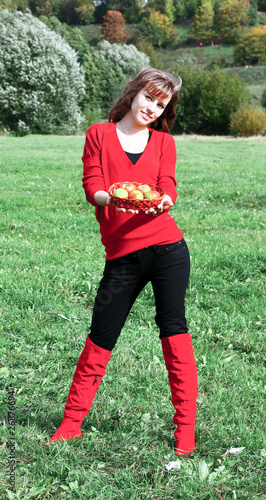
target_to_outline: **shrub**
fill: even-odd
[[[216,27],[219,35],[224,41],[229,42],[235,42],[235,38],[241,25],[247,23],[248,17],[248,12],[250,5],[248,0],[227,0],[222,2],[220,6],[217,14],[215,18]]]
[[[123,86],[130,79],[134,78],[141,70],[150,66],[150,61],[148,56],[140,51],[133,45],[117,44],[112,44],[107,41],[102,41],[87,59],[84,65],[86,77],[86,87],[87,91],[86,104],[87,108],[100,108],[103,112],[103,117],[106,117],[111,107],[120,94]]]
[[[158,11],[152,11],[148,18],[143,18],[138,27],[138,32],[140,37],[147,39],[155,47],[164,47],[168,45],[173,40],[174,29],[170,20],[166,15],[161,13]]]
[[[12,14],[6,10],[0,8],[0,43],[1,47],[0,58],[1,75],[0,84],[0,125],[19,134],[30,133],[73,133],[82,122],[80,104],[85,94],[84,73],[78,62],[76,54],[62,37],[48,29],[43,23],[28,13],[16,12]]]
[[[104,39],[112,43],[122,43],[126,41],[127,36],[124,28],[125,26],[125,21],[121,13],[121,12],[113,10],[108,10],[106,14],[103,18],[103,23],[101,27],[101,32]]]
[[[264,108],[266,108],[266,89],[264,89],[264,90],[261,97],[261,103]]]
[[[237,110],[231,117],[230,130],[231,134],[235,136],[246,137],[258,135],[263,135],[266,131],[266,113],[262,109],[248,108],[243,107]]]
[[[139,39],[135,44],[135,45],[139,51],[145,54],[149,57],[151,66],[158,69],[163,69],[163,65],[161,60],[153,46],[149,41],[144,39]]]
[[[177,107],[177,118],[172,131],[179,133],[220,134],[228,134],[230,127],[230,116],[232,111],[236,111],[241,104],[245,102],[246,96],[245,88],[238,76],[228,74],[218,68],[211,71],[205,70],[194,65],[179,66],[173,71],[176,75],[180,75],[183,81],[179,103]]]
[[[234,61],[238,63],[244,64],[248,64],[252,65],[257,64],[262,65],[266,64],[266,24],[262,27],[256,27],[252,29],[244,36],[239,44],[235,47],[234,56]]]

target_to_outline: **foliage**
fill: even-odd
[[[84,64],[86,83],[86,94],[87,92],[86,103],[87,109],[90,111],[95,108],[101,109],[105,119],[110,109],[121,93],[122,88],[127,81],[135,77],[141,70],[150,66],[150,61],[148,56],[138,50],[135,46],[131,45],[111,43],[107,41],[102,41],[87,59]]]
[[[40,16],[39,20],[46,24],[50,30],[54,31],[63,37],[64,39],[76,53],[80,64],[83,64],[85,59],[88,52],[92,52],[90,46],[86,40],[81,29],[75,27],[71,27],[65,23],[61,23],[55,16],[46,17],[48,16]]]
[[[151,42],[154,47],[164,47],[170,44],[173,38],[174,29],[170,20],[166,15],[161,13],[158,11],[152,11],[148,18],[143,18],[138,26],[138,30],[139,36]]]
[[[246,137],[259,135],[263,135],[266,131],[266,112],[261,109],[241,107],[241,108],[231,115],[230,131],[233,136]]]
[[[62,22],[64,22],[70,25],[87,24],[91,23],[94,19],[95,6],[93,0],[66,0],[62,1],[56,0],[28,0],[30,9],[34,15],[39,16],[43,15],[46,16],[56,16]]]
[[[248,32],[242,39],[240,43],[235,47],[234,56],[234,61],[243,64],[255,64],[264,65],[266,62],[266,24],[262,27],[255,27]]]
[[[214,68],[211,72],[193,65],[179,65],[174,71],[174,73],[180,75],[183,81],[180,98],[177,108],[177,116],[173,131],[177,133],[181,133],[220,134],[229,134],[230,116],[246,99],[246,94],[244,86],[238,76],[227,74],[222,69]]]
[[[101,32],[104,39],[112,43],[122,43],[126,41],[127,36],[125,30],[125,21],[121,13],[121,12],[113,10],[114,11],[108,10],[106,14],[103,19],[103,23],[101,27]]]
[[[258,4],[257,0],[253,1],[251,0],[250,3],[250,8],[248,12],[248,16],[249,20],[251,26],[256,26],[258,23]]]
[[[85,93],[84,80],[84,72],[78,63],[76,54],[62,37],[48,29],[46,25],[28,13],[16,12],[12,14],[6,10],[0,9],[0,43],[1,47],[0,58],[1,75],[0,86],[0,115],[1,125],[19,134],[28,132],[37,133],[70,133],[75,131],[82,121],[80,105]]]
[[[261,99],[261,103],[264,108],[266,108],[266,88],[265,88],[262,94]]]
[[[216,27],[219,37],[226,42],[234,42],[236,36],[239,29],[241,25],[246,23],[248,18],[248,13],[250,5],[249,0],[226,0],[220,5],[216,18],[215,16]]]
[[[125,19],[127,23],[136,23],[140,22],[142,10],[145,4],[145,1],[139,0],[105,0],[103,1],[99,1],[95,2],[96,6],[95,11],[95,21],[98,23],[102,23],[103,19],[108,10],[113,10],[120,11]]]
[[[195,17],[193,25],[193,31],[195,38],[199,41],[208,41],[212,40],[214,33],[213,25],[214,15],[214,11],[211,0],[205,0],[202,5],[198,7]]]
[[[144,39],[138,39],[136,43],[135,44],[136,48],[141,52],[145,54],[149,57],[151,67],[153,67],[159,69],[163,69],[163,64],[158,54],[151,43],[151,42],[148,41]]]

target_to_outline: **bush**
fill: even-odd
[[[262,27],[256,27],[250,30],[242,39],[235,48],[234,53],[234,61],[237,63],[253,65],[256,64],[262,65],[266,64],[266,25]]]
[[[180,75],[183,81],[180,98],[177,108],[177,118],[173,128],[174,133],[179,133],[220,134],[228,134],[230,129],[230,116],[232,112],[236,111],[239,107],[246,99],[246,94],[245,87],[237,75],[229,75],[222,70],[217,68],[211,71],[205,70],[194,65],[180,65],[172,71],[177,75]]]
[[[126,41],[127,37],[125,30],[125,21],[121,12],[114,10],[108,10],[106,14],[103,18],[103,23],[101,27],[101,32],[104,39],[112,43],[122,43]]]
[[[152,11],[149,17],[142,19],[138,27],[138,32],[140,37],[145,39],[149,41],[155,47],[164,47],[168,45],[173,40],[174,29],[170,20],[166,15],[156,11]]]
[[[46,25],[28,13],[16,12],[12,14],[6,10],[0,8],[0,66],[1,70],[0,87],[0,126],[8,129],[18,134],[33,133],[74,133],[83,121],[80,105],[85,93],[84,72],[78,63],[76,54],[62,37],[48,29]]]
[[[266,108],[266,89],[264,89],[264,90],[261,97],[261,103],[264,108]]]
[[[90,56],[88,53],[87,59],[84,65],[85,70],[87,95],[86,100],[87,112],[93,108],[101,109],[103,113],[101,117],[105,118],[115,101],[119,96],[125,83],[129,80],[133,78],[143,69],[150,67],[150,61],[148,56],[140,51],[133,45],[119,44],[112,44],[107,41],[102,41],[95,49]]]
[[[258,135],[263,135],[266,131],[266,114],[263,110],[259,109],[251,108],[244,108],[244,107],[237,110],[231,117],[230,130],[231,134],[235,136],[246,137]]]

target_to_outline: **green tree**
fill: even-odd
[[[216,68],[211,71],[207,71],[196,65],[184,64],[186,65],[178,65],[173,71],[176,75],[180,75],[183,81],[180,98],[177,108],[177,117],[173,129],[173,133],[180,133],[219,134],[228,134],[230,129],[230,119],[231,113],[237,110],[246,99],[246,93],[244,85],[238,76],[228,74],[221,70]]]
[[[202,5],[198,7],[193,25],[193,31],[195,38],[199,41],[203,41],[212,40],[214,33],[213,23],[214,17],[214,12],[211,0],[205,0]]]
[[[249,0],[225,0],[221,5],[215,18],[216,25],[218,34],[224,41],[229,42],[233,42],[235,39],[237,30],[240,28],[241,24],[245,24],[248,19],[248,13],[250,6]]]
[[[172,0],[165,0],[164,10],[164,14],[169,18],[172,23],[174,22],[175,18],[175,10],[174,1]]]

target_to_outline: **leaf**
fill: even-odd
[[[199,477],[201,481],[204,481],[207,477],[209,473],[209,469],[207,463],[203,460],[199,462]]]
[[[171,461],[167,464],[165,464],[166,469],[169,471],[175,469],[180,470],[181,468],[181,461],[179,460],[175,461]]]

